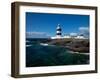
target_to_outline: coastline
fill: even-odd
[[[75,54],[80,54],[89,55],[89,53],[83,53],[71,51],[67,51],[70,53]]]
[[[59,39],[51,40],[50,42],[46,42],[50,45],[52,45],[64,47],[68,49],[70,50],[68,51],[71,51],[73,53],[83,53],[84,54],[89,53],[89,39],[74,39],[71,38],[67,39]]]

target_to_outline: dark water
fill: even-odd
[[[77,54],[75,54],[69,53],[69,50],[63,47],[57,46],[53,46],[51,45],[45,46],[39,44],[42,42],[50,41],[48,40],[50,39],[46,40],[41,39],[43,40],[37,39],[27,39],[26,46],[26,67],[32,67],[47,66],[51,66],[66,65],[70,65],[85,64],[89,64],[89,55]]]

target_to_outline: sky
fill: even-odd
[[[32,36],[38,38],[36,37],[41,37],[45,36],[43,37],[49,36],[51,37],[56,35],[56,28],[59,23],[62,29],[62,33],[63,35],[66,34],[78,34],[83,31],[84,32],[88,30],[89,28],[89,15],[84,15],[68,14],[58,14],[44,13],[40,13],[26,12],[26,30],[27,36],[31,36],[30,37]]]

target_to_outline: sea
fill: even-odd
[[[46,39],[42,38],[44,39],[40,38],[42,39],[36,38],[27,38],[26,41],[26,67],[33,67],[48,66],[54,66],[69,65],[76,65],[89,64],[89,55],[79,54],[72,53],[72,52],[67,49],[67,48],[55,45],[50,45],[46,43],[52,40],[50,39]]]

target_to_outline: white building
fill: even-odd
[[[75,37],[77,39],[87,39],[82,35],[77,35],[79,36]]]
[[[72,37],[68,35],[64,35],[66,36],[63,36],[63,38],[70,38]]]

